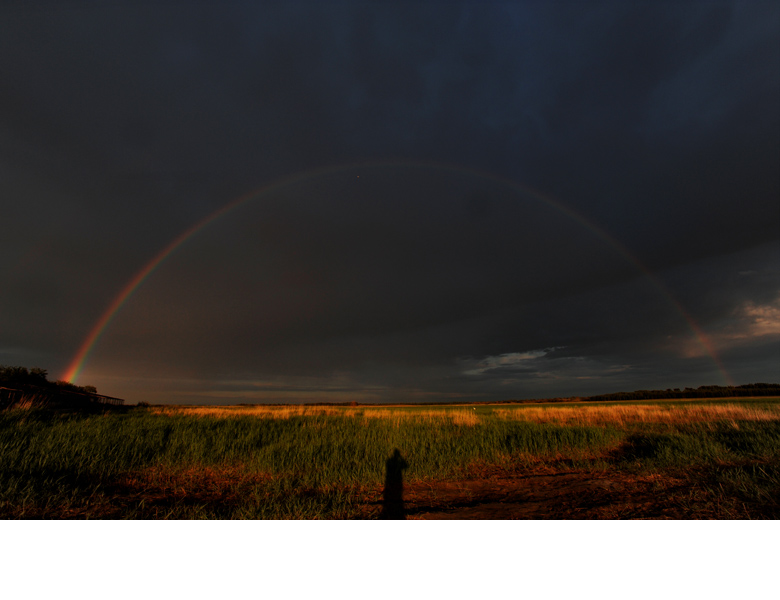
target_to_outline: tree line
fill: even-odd
[[[60,380],[54,381],[49,381],[47,370],[35,367],[30,369],[22,366],[8,366],[0,365],[0,387],[22,387],[33,386],[54,391],[63,391],[81,393],[97,394],[97,389],[92,385],[79,386],[69,382]]]
[[[736,386],[721,386],[713,385],[694,388],[687,387],[683,389],[649,390],[639,390],[631,392],[621,392],[592,396],[582,399],[589,401],[636,400],[653,399],[700,398],[738,397],[757,396],[780,396],[780,384],[764,383],[754,383]]]

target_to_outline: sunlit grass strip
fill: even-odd
[[[494,414],[500,418],[510,420],[572,425],[620,425],[644,423],[684,424],[694,422],[728,421],[773,421],[780,420],[780,406],[751,407],[738,404],[721,404],[717,405],[693,405],[671,406],[648,405],[556,407],[535,407],[529,408],[495,409]]]
[[[380,419],[389,421],[398,426],[407,423],[449,423],[459,426],[476,426],[484,420],[472,410],[463,409],[437,410],[427,410],[411,412],[389,409],[365,409],[361,416],[365,419]]]
[[[226,406],[180,407],[176,406],[154,407],[150,409],[151,413],[168,416],[188,416],[222,418],[240,417],[247,416],[271,419],[287,419],[299,417],[346,416],[354,416],[354,414],[349,414],[343,409],[334,407],[297,405],[283,406],[268,406],[257,405],[253,406]]]
[[[265,419],[282,419],[320,417],[336,417],[367,420],[380,420],[391,423],[396,427],[406,423],[446,423],[462,426],[474,426],[493,419],[569,425],[619,425],[645,423],[681,424],[695,422],[734,421],[774,421],[780,419],[780,405],[763,404],[759,407],[736,403],[721,403],[717,404],[689,404],[677,405],[641,404],[594,406],[544,406],[500,408],[459,408],[448,407],[412,410],[389,407],[365,408],[296,405],[292,406],[158,407],[151,409],[155,414],[169,416],[187,416],[220,418],[253,417]]]
[[[253,417],[268,419],[283,419],[313,417],[329,417],[360,418],[367,420],[380,419],[398,425],[411,422],[429,422],[448,423],[464,426],[473,426],[482,422],[482,417],[472,409],[437,409],[412,411],[390,408],[346,408],[297,405],[293,406],[244,406],[208,407],[154,407],[151,411],[158,415],[171,416],[188,416],[218,418]]]

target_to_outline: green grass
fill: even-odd
[[[358,515],[368,491],[381,488],[385,474],[385,460],[397,447],[410,465],[405,475],[408,482],[461,477],[475,465],[494,465],[516,470],[539,464],[643,472],[696,472],[702,484],[713,493],[735,496],[762,507],[762,515],[778,517],[771,498],[780,488],[780,421],[720,422],[586,426],[526,422],[498,418],[485,407],[478,408],[479,423],[461,426],[447,420],[414,420],[367,419],[344,416],[311,416],[271,419],[242,416],[224,418],[158,415],[146,409],[87,416],[53,414],[40,411],[9,411],[0,414],[0,517],[259,518],[347,518]],[[777,401],[761,399],[762,405],[777,406]]]

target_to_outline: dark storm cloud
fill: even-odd
[[[758,351],[738,337],[749,330],[769,353],[774,329],[754,323],[776,318],[780,177],[780,10],[775,3],[219,3],[16,3],[0,9],[0,198],[4,261],[0,275],[0,363],[27,362],[35,355],[52,371],[60,370],[120,288],[176,235],[238,195],[292,174],[334,164],[397,159],[407,166],[353,169],[289,186],[219,221],[187,243],[142,286],[107,331],[100,352],[105,380],[126,371],[179,381],[158,384],[172,394],[194,378],[207,378],[219,393],[231,381],[269,381],[276,377],[327,377],[333,393],[355,384],[374,393],[505,394],[517,389],[550,393],[587,384],[631,387],[665,377],[705,384],[718,374],[712,359],[691,347],[687,359],[674,352],[693,335],[676,299],[709,331],[739,372]],[[490,178],[411,163],[430,160],[495,173],[555,197],[615,238],[659,278],[656,282],[592,227]],[[531,356],[503,366],[495,356]]]

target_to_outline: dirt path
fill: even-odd
[[[616,473],[607,474],[577,471],[559,473],[424,483],[414,482],[404,486],[403,509],[407,519],[492,519],[496,520],[519,519],[666,519],[695,518],[681,499],[692,498],[692,491],[681,481],[656,475],[632,476]],[[370,516],[379,517],[382,506],[381,493]]]

